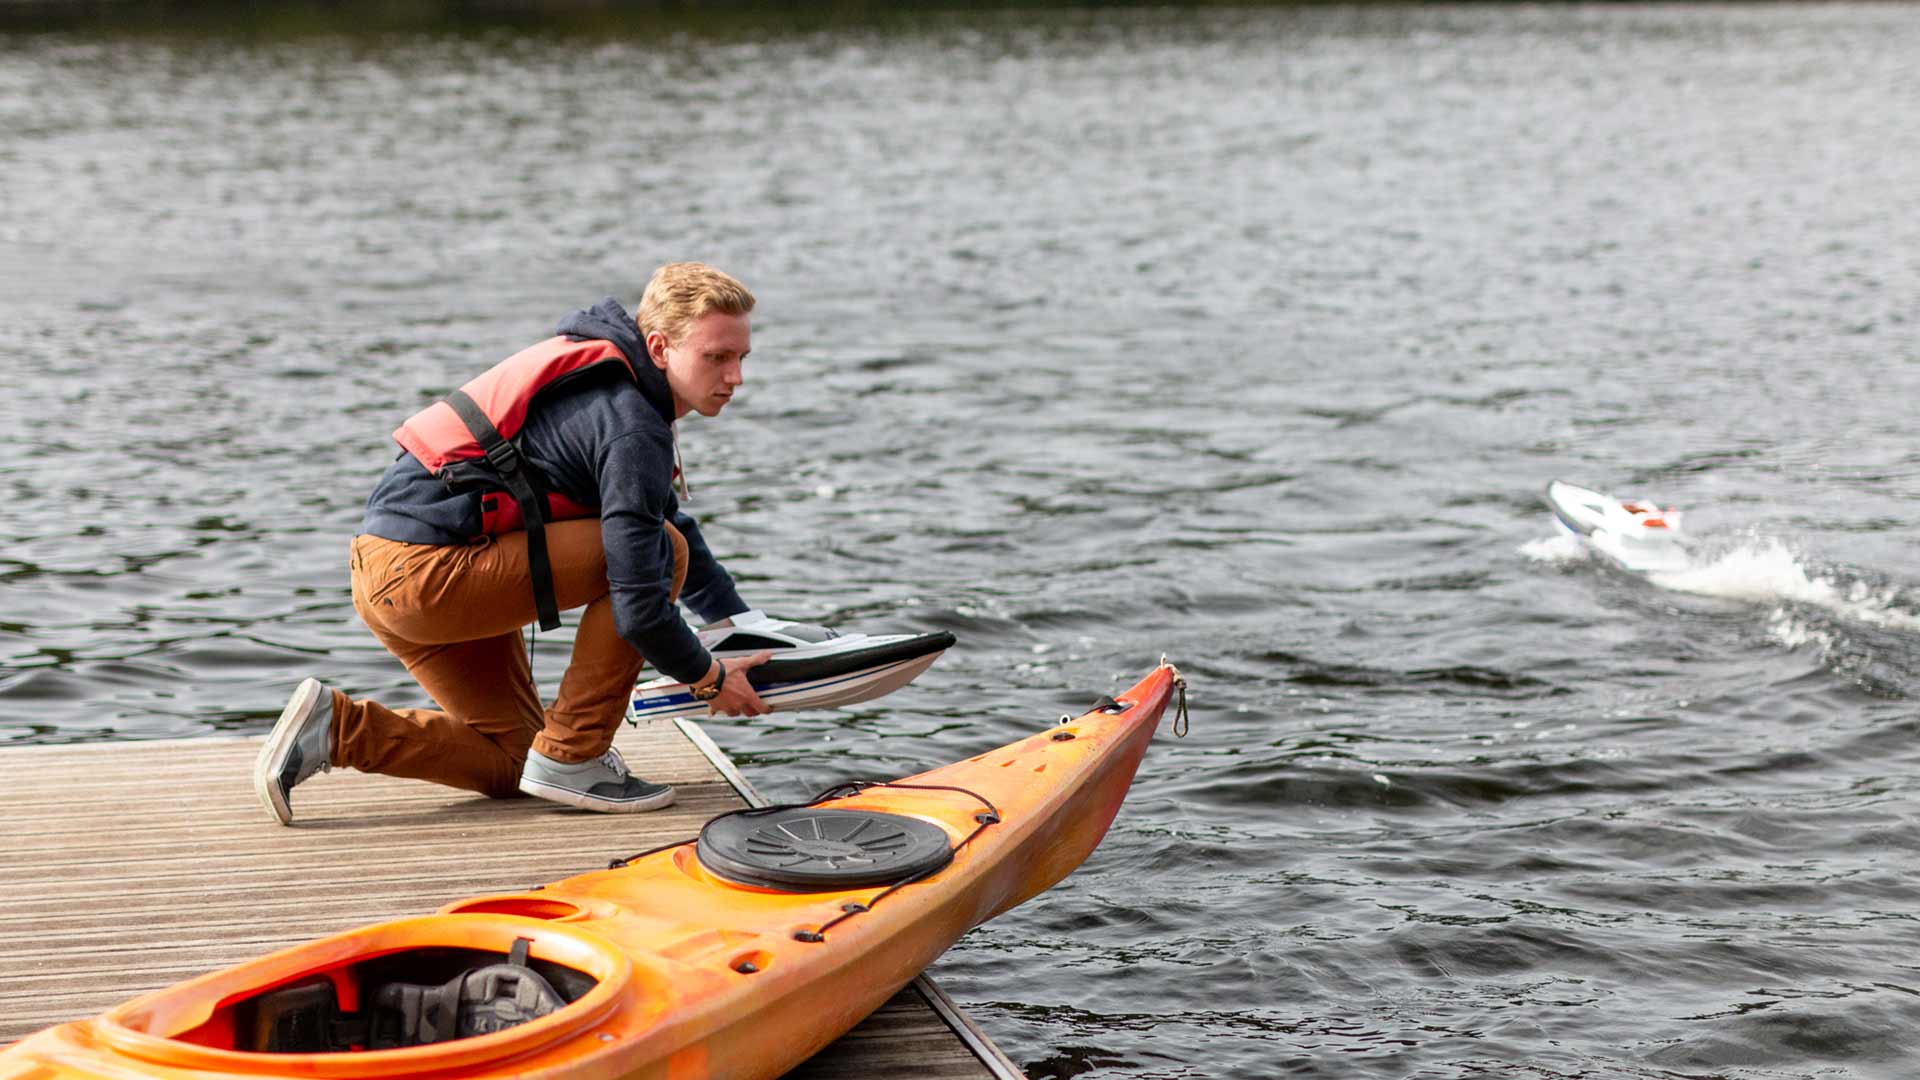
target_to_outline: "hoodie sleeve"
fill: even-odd
[[[677,499],[672,508],[671,520],[687,541],[689,550],[688,571],[680,599],[704,623],[711,623],[749,610],[749,606],[739,596],[734,582],[709,549],[696,521],[677,506]]]
[[[678,509],[670,491],[660,481],[672,474],[672,447],[660,432],[639,430],[606,442],[598,474],[602,532],[612,607],[618,633],[662,673],[688,683],[704,676],[713,660],[681,616],[671,597],[672,547],[662,526]],[[695,537],[689,534],[689,586],[697,561]],[[697,548],[709,565],[716,565],[702,543]]]

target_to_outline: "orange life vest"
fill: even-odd
[[[394,440],[451,489],[481,491],[482,530],[490,536],[525,528],[536,603],[541,629],[552,630],[560,625],[544,531],[545,522],[598,515],[598,509],[545,489],[545,479],[527,465],[515,442],[537,397],[582,373],[616,363],[633,378],[632,362],[612,341],[556,336],[520,351],[416,414],[394,431]]]

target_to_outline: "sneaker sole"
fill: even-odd
[[[266,743],[257,759],[254,774],[254,787],[262,804],[282,826],[292,825],[292,812],[285,795],[274,780],[284,765],[302,724],[295,721],[296,716],[303,719],[311,714],[320,695],[327,691],[318,680],[309,678],[298,685],[269,735]]]
[[[518,786],[521,792],[550,801],[586,810],[615,813],[648,811],[664,808],[673,804],[676,792],[670,787],[653,796],[629,801],[616,801],[592,796],[573,790],[522,778]]]

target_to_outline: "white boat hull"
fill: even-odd
[[[1591,550],[1618,567],[1633,573],[1671,573],[1689,569],[1695,561],[1679,528],[1679,512],[1669,509],[1663,511],[1642,500],[1622,500],[1557,480],[1547,485],[1545,498],[1559,526],[1584,541]]]
[[[866,702],[903,687],[931,667],[940,654],[936,653],[917,658],[865,669],[853,673],[755,687],[770,711],[835,708]],[[686,684],[665,677],[635,687],[629,717],[635,721],[707,716],[710,712],[709,703],[694,699]]]
[[[753,611],[735,619],[733,625],[702,631],[701,636],[715,656],[723,659],[768,652],[769,660],[748,670],[746,675],[770,711],[841,707],[868,701],[901,688],[929,668],[956,640],[947,632],[890,635],[842,634],[825,628],[772,619]],[[709,716],[709,703],[695,699],[686,683],[662,676],[635,686],[628,713],[629,720]]]

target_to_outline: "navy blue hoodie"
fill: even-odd
[[[681,599],[702,621],[715,621],[747,610],[731,579],[710,552],[694,520],[680,510],[671,480],[675,461],[672,396],[665,377],[649,359],[634,321],[616,300],[611,298],[561,319],[556,334],[612,341],[633,363],[638,383],[616,364],[583,374],[537,400],[518,438],[522,455],[546,478],[552,489],[584,506],[598,506],[617,631],[659,671],[686,682],[703,678],[712,660],[671,602],[672,549],[661,524],[671,520],[689,543],[689,567]],[[451,492],[409,453],[402,453],[383,475],[369,498],[360,531],[391,540],[416,544],[463,545],[482,534],[479,491]]]

